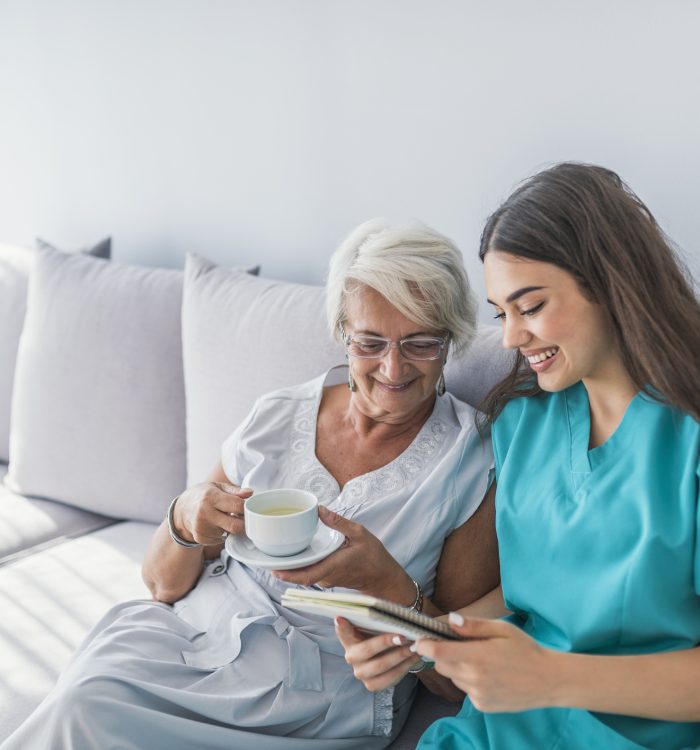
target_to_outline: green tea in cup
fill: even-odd
[[[297,554],[310,545],[318,526],[318,501],[315,495],[307,491],[294,489],[275,489],[254,494],[244,502],[244,516],[246,535],[259,550],[268,555],[281,557]]]

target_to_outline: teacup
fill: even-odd
[[[296,554],[308,547],[316,531],[318,524],[318,501],[315,495],[307,491],[294,489],[275,489],[254,494],[244,502],[244,516],[246,535],[261,552],[273,556],[288,556]]]

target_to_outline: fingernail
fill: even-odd
[[[412,653],[416,653],[417,651],[417,645],[415,642],[409,647],[409,651]]]
[[[402,645],[403,641],[399,635],[394,635],[392,638],[392,643],[397,646],[398,646]]]
[[[457,612],[450,612],[448,618],[450,623],[455,625],[460,626],[464,625],[464,619],[462,615]]]

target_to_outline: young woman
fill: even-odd
[[[499,617],[499,595],[449,617],[456,632],[471,639],[463,643],[418,641],[416,653],[435,662],[437,671],[469,695],[458,717],[438,721],[424,734],[420,748],[532,748],[630,750],[696,748],[700,743],[700,520],[698,505],[700,472],[700,305],[669,242],[646,207],[615,173],[599,167],[566,163],[541,173],[523,184],[488,221],[480,244],[488,297],[502,323],[504,345],[520,353],[513,373],[492,392],[485,411],[492,424],[497,487],[496,506],[503,598],[512,615],[505,621],[470,616]],[[344,621],[337,626],[356,674],[373,690],[394,682],[414,661],[408,645],[389,647],[391,635],[365,640]]]

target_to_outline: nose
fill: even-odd
[[[388,350],[381,359],[381,368],[386,378],[390,381],[398,381],[401,377],[403,369],[407,361],[402,354],[398,345],[396,342],[392,342]]]
[[[523,320],[519,315],[512,315],[507,317],[503,320],[502,335],[502,346],[506,349],[515,349],[524,345],[529,339],[529,333]]]

